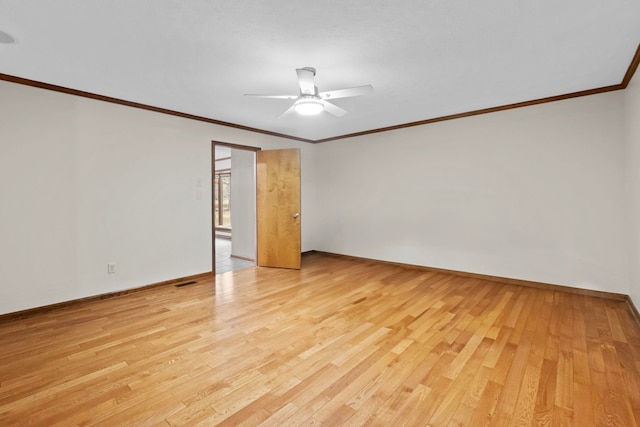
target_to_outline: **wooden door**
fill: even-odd
[[[265,150],[256,152],[257,238],[257,264],[261,266],[300,269],[301,259],[300,171],[300,149],[283,149],[281,150]]]

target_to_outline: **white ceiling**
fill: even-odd
[[[621,83],[640,41],[640,0],[411,0],[393,1],[370,0],[317,1],[251,0],[108,0],[0,0],[0,29],[16,39],[15,44],[0,44],[0,73],[20,77],[306,139],[315,140]],[[277,118],[293,101],[243,97],[245,93],[298,93],[295,69],[308,66],[317,68],[316,84],[321,91],[366,84],[374,85],[374,95],[333,101],[350,113],[340,119],[325,113],[315,117],[290,116]]]

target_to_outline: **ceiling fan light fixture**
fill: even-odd
[[[300,91],[298,95],[271,95],[245,94],[245,96],[250,96],[264,98],[269,98],[295,100],[278,118],[282,118],[294,113],[311,116],[320,114],[324,111],[336,117],[342,117],[348,112],[328,100],[366,95],[373,92],[373,87],[370,85],[365,85],[334,90],[330,91],[320,92],[315,84],[314,79],[316,72],[314,68],[310,67],[296,69]]]
[[[294,109],[298,114],[305,115],[316,115],[324,111],[324,105],[320,102],[316,100],[300,100],[295,104]]]

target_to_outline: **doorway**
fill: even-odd
[[[217,193],[212,198],[212,270],[215,276],[223,271],[248,267],[241,261],[246,261],[264,267],[272,267],[301,269],[301,222],[300,149],[278,149],[262,151],[257,147],[246,146],[216,141],[212,141],[212,191]],[[229,180],[229,225],[225,226],[225,200],[223,175],[228,174]],[[221,241],[226,230],[230,236],[231,244]],[[218,237],[216,235],[216,223],[221,224]],[[222,162],[229,160],[227,168]]]
[[[214,154],[212,183],[213,193],[212,201],[214,249],[214,259],[215,273],[219,274],[256,265],[256,239],[255,235],[256,213],[255,202],[256,198],[255,189],[255,151],[242,149],[230,144],[219,143],[215,142],[212,150]]]

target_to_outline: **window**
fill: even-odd
[[[231,229],[230,208],[230,199],[231,177],[230,171],[223,172],[218,170],[215,175],[214,183],[215,217],[215,228]]]

